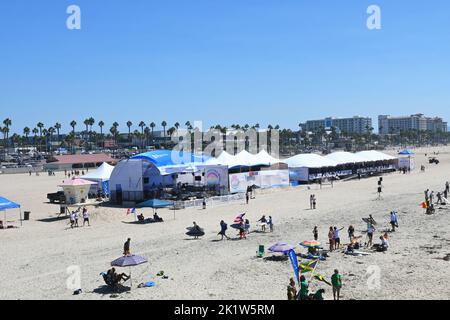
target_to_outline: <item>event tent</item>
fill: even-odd
[[[0,211],[4,211],[4,222],[6,226],[6,210],[13,209],[19,209],[21,208],[20,204],[18,204],[3,197],[0,197]],[[20,210],[20,220],[22,224],[21,212]]]
[[[216,158],[212,158],[206,161],[206,164],[218,164],[226,166],[231,169],[232,168],[243,167],[266,166],[270,166],[274,164],[280,163],[284,162],[270,155],[267,151],[263,150],[256,154],[252,154],[245,150],[243,150],[236,155],[232,155],[224,151]]]
[[[288,164],[289,168],[300,168],[302,167],[311,168],[334,167],[338,165],[336,161],[332,160],[320,155],[310,153],[312,154],[300,154],[287,159],[284,161]]]
[[[335,152],[327,155],[325,156],[326,158],[335,162],[339,165],[351,164],[356,163],[362,163],[367,162],[367,159],[359,155],[353,153],[340,151],[339,152]]]
[[[376,161],[384,161],[393,160],[397,159],[397,158],[378,151],[372,150],[368,150],[370,151],[362,151],[355,154],[357,155],[366,159],[368,160],[365,160],[371,162]]]
[[[411,150],[409,149],[405,149],[400,151],[399,150],[399,155],[412,155],[415,153]]]
[[[103,163],[100,167],[93,171],[81,177],[82,178],[86,180],[96,182],[97,184],[97,190],[96,190],[94,191],[101,190],[104,194],[109,194],[109,181],[112,173],[114,169],[114,166],[112,166],[107,163]]]

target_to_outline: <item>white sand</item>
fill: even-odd
[[[284,241],[297,245],[301,240],[311,239],[314,225],[319,226],[319,238],[326,246],[328,226],[346,227],[341,233],[344,244],[348,241],[346,230],[350,223],[354,225],[358,234],[366,228],[361,218],[372,214],[382,229],[388,228],[390,209],[398,210],[400,227],[391,237],[391,249],[386,253],[377,253],[364,257],[351,257],[335,251],[328,260],[320,264],[317,271],[329,278],[336,267],[344,275],[343,299],[449,299],[450,262],[441,259],[450,253],[449,207],[431,216],[426,216],[420,206],[424,189],[443,190],[445,181],[450,179],[450,148],[440,148],[440,165],[428,165],[425,174],[417,169],[409,175],[391,174],[384,177],[383,201],[376,201],[377,178],[336,183],[333,189],[328,186],[314,192],[318,199],[318,210],[308,211],[310,191],[305,187],[293,189],[264,192],[248,205],[237,203],[203,210],[195,209],[176,211],[176,221],[171,210],[160,210],[159,214],[167,221],[161,224],[139,225],[125,224],[134,219],[126,214],[126,209],[105,208],[91,209],[91,227],[68,229],[68,220],[52,221],[39,220],[55,217],[59,210],[59,206],[46,203],[46,193],[54,191],[63,177],[60,173],[56,177],[19,175],[0,175],[0,195],[22,204],[22,209],[31,211],[31,221],[25,221],[23,228],[0,231],[0,254],[2,258],[0,265],[0,299],[73,299],[72,290],[66,287],[67,267],[77,264],[81,269],[81,286],[84,292],[75,299],[110,299],[110,295],[93,292],[105,284],[98,273],[108,270],[110,262],[121,255],[123,243],[127,237],[132,237],[132,252],[148,257],[150,263],[132,268],[134,281],[132,293],[124,293],[117,299],[286,299],[286,284],[293,273],[289,260],[282,263],[255,258],[259,243],[267,247],[279,241]],[[222,218],[230,225],[236,215],[245,210],[254,230],[255,221],[263,214],[274,216],[275,232],[271,234],[251,233],[247,240],[216,242],[219,222]],[[206,231],[206,236],[199,240],[192,240],[183,234],[192,221],[198,222]],[[378,266],[381,272],[380,289],[368,289],[368,266]],[[323,286],[327,289],[326,298],[331,298],[331,290],[319,281],[313,281],[310,285],[312,292]],[[136,285],[145,281],[156,281],[157,287],[137,290]],[[431,150],[422,150],[415,156],[417,168],[427,160],[423,153]],[[159,279],[155,274],[162,269],[171,279]],[[8,220],[17,220],[17,211],[9,211]],[[144,214],[151,217],[152,209],[145,209]],[[235,236],[234,230],[229,228],[229,235]]]

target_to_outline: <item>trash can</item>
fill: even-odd
[[[30,211],[24,211],[24,220],[27,221],[30,219]]]
[[[66,212],[66,208],[62,206],[60,206],[60,214],[65,214]]]

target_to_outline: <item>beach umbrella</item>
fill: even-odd
[[[284,253],[294,249],[294,246],[288,244],[283,242],[279,242],[269,248],[268,250],[272,252],[280,252]]]
[[[136,266],[145,263],[149,262],[148,261],[147,259],[141,256],[135,255],[132,255],[128,256],[123,256],[111,262],[111,266],[116,267],[130,267],[130,283],[132,287],[131,272],[131,268],[132,266]]]
[[[310,241],[306,240],[302,242],[301,241],[300,245],[307,248],[317,248],[321,246],[321,243],[318,241],[314,240]]]

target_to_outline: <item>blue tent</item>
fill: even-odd
[[[5,211],[5,224],[6,222],[6,210],[11,209],[20,209],[20,205],[7,199],[3,197],[0,197],[0,211]],[[21,216],[21,212],[20,215],[20,221],[22,222]]]
[[[399,151],[399,155],[411,155],[415,153],[411,150],[409,149],[406,149]]]
[[[138,204],[137,207],[138,208],[143,208],[147,207],[152,208],[165,208],[173,205],[175,203],[172,201],[168,201],[156,199],[151,199]]]
[[[153,163],[157,167],[170,166],[183,165],[190,164],[196,162],[204,162],[210,158],[208,157],[204,157],[188,152],[181,151],[163,150],[156,150],[137,155],[132,157],[131,159],[141,159],[149,161]]]

